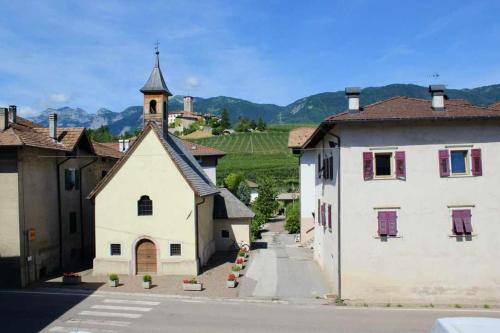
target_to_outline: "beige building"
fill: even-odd
[[[234,198],[222,189],[217,188],[192,153],[193,148],[167,131],[167,104],[170,93],[162,76],[157,52],[156,64],[149,79],[141,91],[144,95],[144,129],[120,160],[89,196],[95,203],[96,256],[94,260],[94,274],[136,274],[147,273],[196,275],[217,249],[229,249],[228,245],[218,238],[230,239],[232,243],[249,242],[249,223],[253,213],[246,207],[231,212],[236,212],[223,219],[216,213],[225,210],[220,206],[233,207]]]
[[[443,86],[430,86],[430,100],[397,97],[360,107],[359,89],[346,89],[349,107],[347,111],[328,117],[298,150],[305,153],[304,168],[314,164],[315,176],[307,188],[314,184],[314,257],[332,284],[332,292],[342,298],[357,303],[486,304],[500,304],[500,269],[496,250],[500,234],[500,177],[498,172],[500,144],[500,110],[474,106],[466,101],[446,99]],[[310,218],[311,212],[306,210],[304,218]]]
[[[94,245],[93,208],[85,198],[106,171],[111,168],[117,156],[116,152],[91,142],[84,128],[57,128],[57,114],[49,115],[49,129],[17,116],[15,105],[8,108],[0,108],[0,211],[1,215],[0,232],[0,286],[24,286],[40,278],[56,272],[72,270],[87,266],[92,262]]]

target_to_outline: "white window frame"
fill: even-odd
[[[471,148],[461,147],[455,147],[453,148],[449,148],[450,170],[450,177],[464,177],[471,176],[472,174]],[[466,152],[465,163],[465,169],[466,167],[465,173],[461,173],[453,172],[452,152]]]
[[[395,170],[395,152],[393,151],[377,151],[373,153],[373,179],[396,179]],[[379,155],[388,155],[386,154],[390,154],[390,166],[391,170],[390,175],[377,175],[377,160],[376,156]]]

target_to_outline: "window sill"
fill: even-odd
[[[451,234],[453,235],[448,235],[449,238],[460,238],[465,237],[463,238],[468,237],[477,237],[478,235],[473,233],[471,234],[465,234],[459,235]]]
[[[402,234],[401,236],[380,236],[376,235],[378,236],[373,236],[374,239],[391,239],[396,238],[394,239],[403,238]]]

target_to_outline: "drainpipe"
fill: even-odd
[[[338,228],[337,232],[338,236],[338,242],[337,240],[338,248],[338,278],[337,276],[338,282],[338,300],[342,300],[342,291],[341,286],[342,288],[341,277],[341,149],[340,151],[341,145],[341,138],[338,136],[330,132],[327,133],[331,135],[337,139],[337,146],[339,151],[338,158],[338,179],[337,188],[338,192],[337,195],[338,225],[337,223]]]
[[[94,158],[92,161],[79,168],[79,182],[80,186],[79,193],[80,198],[79,203],[80,212],[81,234],[81,258],[83,264],[84,256],[84,232],[83,211],[83,191],[82,172],[85,168],[98,161],[98,158]]]
[[[57,193],[58,215],[58,221],[59,231],[58,229],[59,237],[59,263],[60,269],[62,272],[63,266],[63,251],[62,238],[63,240],[62,231],[62,206],[61,201],[60,170],[60,166],[69,160],[73,158],[72,157],[68,157],[63,160],[63,161],[56,163],[57,188]]]
[[[199,220],[198,207],[203,204],[204,204],[206,199],[203,197],[201,202],[197,203],[196,202],[195,215],[195,247],[197,262],[197,267],[198,273],[200,272],[201,264],[201,260],[199,254],[199,236],[198,231],[199,227],[198,226]]]

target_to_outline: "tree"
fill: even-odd
[[[237,188],[236,195],[245,205],[249,205],[251,197],[250,194],[250,189],[246,181],[241,181],[238,186]]]
[[[285,223],[284,227],[288,232],[292,234],[299,233],[300,231],[300,206],[299,202],[293,202],[286,207],[285,212]]]
[[[267,127],[267,124],[263,121],[262,117],[259,117],[257,124],[257,130],[261,131],[265,131]]]
[[[96,129],[88,129],[87,131],[91,139],[98,142],[109,142],[117,140],[118,138],[112,134],[107,126],[102,126]]]
[[[257,124],[255,120],[253,118],[250,122],[250,128],[254,130],[257,128]]]
[[[236,192],[240,183],[244,180],[244,176],[242,174],[238,173],[229,173],[224,179],[224,186],[231,192],[236,195]]]
[[[222,129],[223,130],[230,128],[231,124],[230,126],[229,115],[227,109],[223,109],[222,113],[221,114],[220,126]]]
[[[273,216],[279,205],[276,199],[277,195],[277,191],[274,183],[272,179],[267,177],[259,181],[258,196],[253,205],[255,211],[263,215],[266,221]]]

